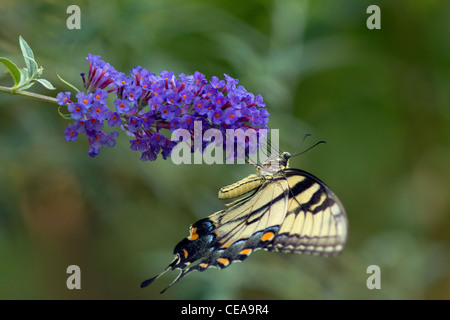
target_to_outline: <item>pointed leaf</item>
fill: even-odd
[[[20,81],[18,85],[18,87],[21,87],[30,81],[30,79],[28,75],[28,70],[25,68],[20,68],[19,71],[21,75]]]
[[[80,92],[80,90],[70,83],[65,80],[61,78],[59,74],[57,74],[57,76],[60,80],[61,81],[68,86],[77,92]]]
[[[6,58],[0,57],[0,63],[2,63],[6,66],[14,81],[14,87],[16,87],[20,82],[21,78],[21,74],[19,69],[13,62]]]
[[[61,108],[61,106],[58,107],[58,112],[60,116],[64,119],[69,120],[73,119],[72,118],[71,114],[68,114],[64,113],[60,110]]]
[[[32,78],[35,73],[37,64],[36,64],[33,51],[31,49],[25,40],[20,36],[19,39],[20,47],[22,51],[22,52],[28,72],[29,78]]]
[[[57,88],[53,87],[53,86],[48,80],[44,79],[37,79],[34,81],[36,81],[40,83],[46,88],[50,90],[54,90]]]
[[[30,82],[29,82],[26,84],[20,86],[20,88],[16,88],[17,91],[17,89],[24,90],[28,89],[34,85],[34,82],[32,81]]]

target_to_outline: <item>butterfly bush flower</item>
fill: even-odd
[[[203,132],[212,128],[220,130],[224,135],[227,129],[253,129],[257,132],[261,129],[267,129],[268,118],[269,114],[266,109],[262,97],[246,91],[244,87],[238,84],[238,80],[225,74],[225,81],[213,76],[209,82],[199,71],[191,75],[180,74],[177,78],[173,72],[165,71],[155,74],[139,66],[133,68],[128,75],[117,71],[109,64],[101,60],[99,56],[90,54],[87,58],[89,65],[88,75],[82,74],[85,91],[77,93],[72,100],[70,92],[60,92],[57,96],[59,106],[65,104],[74,122],[65,129],[65,140],[74,142],[82,133],[86,136],[90,146],[88,153],[91,157],[98,155],[101,148],[106,146],[114,147],[119,132],[113,131],[107,134],[105,127],[122,129],[130,138],[130,148],[141,153],[141,161],[154,161],[159,154],[165,159],[169,157],[177,141],[172,141],[164,135],[179,129],[187,129],[194,138],[194,123],[201,120]],[[107,104],[107,98],[112,99],[111,108]],[[202,142],[203,150],[210,143]]]

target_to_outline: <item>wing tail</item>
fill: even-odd
[[[173,270],[180,260],[179,254],[178,256],[177,254],[175,258],[164,271],[157,275],[152,278],[145,280],[141,283],[140,287],[143,288],[147,287],[149,285],[154,281],[167,272],[167,271],[172,270]]]

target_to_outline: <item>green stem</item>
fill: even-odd
[[[13,91],[12,88],[4,87],[5,86],[0,86],[0,92],[3,92],[8,93],[14,95],[18,95],[46,102],[55,103],[57,103],[58,100],[56,98],[43,95],[30,92],[26,91],[20,90]]]

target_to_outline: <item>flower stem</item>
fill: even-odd
[[[22,90],[17,90],[15,91],[10,88],[2,86],[0,86],[0,92],[3,92],[15,95],[18,95],[46,102],[55,103],[57,103],[58,100],[56,98],[43,95],[26,91]]]

